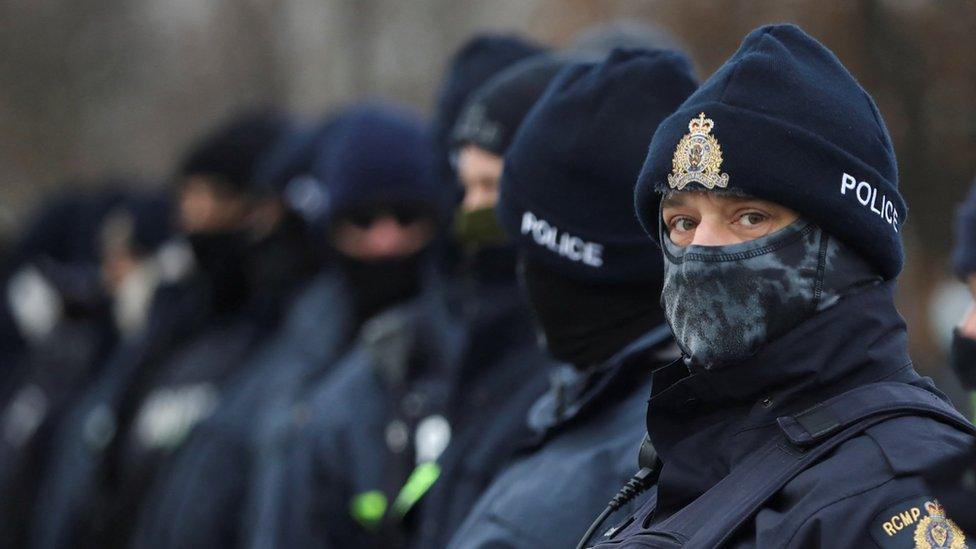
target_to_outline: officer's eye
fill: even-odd
[[[688,217],[677,216],[670,221],[670,231],[685,232],[694,230],[697,224],[694,220]]]
[[[769,219],[767,215],[757,212],[749,212],[740,216],[738,222],[742,225],[748,227],[754,227]]]

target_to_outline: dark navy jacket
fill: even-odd
[[[412,549],[440,549],[444,547],[490,482],[524,444],[531,433],[526,421],[529,408],[548,390],[551,373],[556,365],[539,347],[534,324],[516,282],[514,248],[486,248],[471,256],[467,275],[460,280],[465,330],[465,341],[461,363],[452,386],[446,410],[452,429],[450,444],[437,460],[438,477],[432,486],[401,520]]]
[[[45,466],[51,457],[57,427],[77,400],[98,376],[98,369],[104,362],[115,341],[113,332],[96,319],[62,319],[42,344],[28,347],[18,368],[23,375],[8,398],[0,397],[0,477],[0,528],[0,545],[25,546],[29,531],[30,513],[43,477]]]
[[[932,399],[944,398],[928,379],[917,375],[907,354],[907,335],[904,322],[893,305],[893,283],[885,283],[859,291],[805,322],[740,365],[716,371],[690,373],[681,362],[654,375],[654,392],[647,410],[647,430],[664,464],[655,493],[634,516],[620,523],[599,547],[699,547],[693,535],[675,533],[666,526],[690,503],[730,475],[775,437],[783,437],[777,420],[858,388],[875,386],[858,393],[880,395],[883,384],[914,384]],[[969,446],[973,437],[959,428],[921,415],[906,415],[883,421],[850,438],[787,482],[726,543],[732,547],[916,547],[915,535],[929,535],[938,524],[946,525],[932,493],[920,477],[927,469]],[[719,509],[702,508],[694,519],[711,522],[722,516]]]
[[[442,428],[451,370],[457,365],[463,327],[453,321],[437,283],[412,301],[386,311],[364,324],[354,346],[313,390],[308,408],[301,412],[302,421],[292,428],[279,492],[265,494],[276,513],[271,522],[264,516],[247,541],[250,547],[337,547],[389,546],[397,544],[397,529],[382,525],[385,512],[422,455],[431,449],[421,449],[420,425],[432,421]],[[436,446],[448,443],[447,439],[428,441]]]
[[[259,474],[281,458],[276,441],[293,416],[292,405],[300,388],[330,369],[348,342],[348,316],[343,283],[333,271],[318,276],[296,300],[279,333],[258,349],[237,374],[233,385],[213,415],[197,426],[147,498],[137,531],[136,544],[140,547],[226,547],[238,545],[240,533],[256,512],[248,509],[249,493]]]
[[[113,352],[98,378],[65,415],[62,423],[56,426],[52,444],[52,454],[39,489],[31,526],[31,547],[51,548],[76,546],[92,507],[92,499],[97,487],[97,472],[106,451],[120,428],[118,413],[126,392],[145,369],[150,369],[169,357],[169,350],[190,338],[194,332],[202,328],[208,316],[202,313],[200,286],[190,280],[161,287],[154,298],[153,312],[143,334],[123,344]]]
[[[667,326],[663,326],[634,342],[604,364],[582,374],[565,372],[549,392],[537,402],[528,420],[536,438],[491,484],[452,538],[449,548],[560,548],[573,547],[588,525],[616,492],[636,472],[636,455],[644,433],[642,421],[650,388],[652,370],[673,359],[676,354]]]

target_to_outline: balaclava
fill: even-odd
[[[661,255],[652,242],[647,239],[632,213],[632,187],[646,151],[645,144],[658,124],[696,88],[686,57],[670,51],[617,50],[601,62],[574,62],[561,71],[527,115],[505,157],[498,209],[498,219],[523,256],[523,281],[551,355],[583,369],[606,360],[626,345],[620,337],[632,339],[660,324]]]
[[[736,363],[758,351],[766,342],[774,340],[815,314],[833,305],[844,295],[866,285],[881,282],[881,277],[861,256],[808,221],[800,219],[773,234],[743,243],[724,246],[676,246],[662,229],[661,238],[664,251],[664,281],[661,301],[679,346],[694,363],[708,369]]]
[[[251,111],[234,117],[206,135],[188,152],[180,167],[179,174],[181,179],[197,175],[203,176],[231,192],[250,197],[265,191],[255,178],[255,171],[266,155],[289,129],[288,118],[274,110]],[[216,311],[236,311],[246,303],[251,287],[247,265],[252,241],[248,231],[242,227],[217,231],[195,232],[185,235],[199,269],[209,279],[213,294],[213,303]]]
[[[896,277],[904,261],[899,232],[907,211],[898,190],[896,162],[890,138],[874,102],[830,51],[793,25],[772,25],[748,34],[738,52],[657,128],[636,189],[637,216],[650,235],[661,240],[665,260],[664,307],[677,340],[693,364],[712,369],[737,363],[857,288]],[[798,212],[801,219],[775,233],[753,241],[729,246],[674,246],[661,227],[659,193],[702,192],[736,193],[774,202]]]
[[[328,227],[342,220],[369,222],[371,215],[390,214],[404,221],[428,218],[439,228],[447,216],[442,187],[428,177],[426,171],[429,147],[422,121],[417,115],[402,108],[385,104],[372,103],[352,107],[341,113],[330,145],[314,163],[312,175],[325,183],[328,193],[327,207],[323,211],[322,225]],[[348,285],[357,325],[383,310],[418,294],[429,262],[427,256],[429,247],[409,256],[362,261],[337,252],[336,259]]]

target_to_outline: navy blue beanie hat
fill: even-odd
[[[286,134],[290,126],[290,122],[287,116],[274,110],[263,109],[248,112],[234,117],[220,125],[195,143],[186,154],[179,169],[179,176],[203,175],[211,177],[239,192],[257,192],[265,189],[255,180],[256,171],[267,153],[273,148],[279,138]]]
[[[452,58],[438,94],[433,122],[431,127],[432,137],[431,175],[437,180],[453,188],[456,182],[449,158],[451,131],[472,93],[489,80],[494,75],[517,62],[545,51],[542,47],[517,36],[497,34],[482,34],[471,39],[462,46]]]
[[[904,261],[900,232],[908,210],[899,192],[896,160],[890,136],[874,102],[832,52],[794,25],[771,25],[750,32],[736,53],[664,122],[655,133],[636,188],[636,209],[642,224],[651,236],[658,239],[660,192],[685,189],[729,189],[789,207],[857,251],[887,280],[898,276]]]
[[[468,102],[454,127],[451,137],[452,148],[456,149],[466,144],[472,144],[502,157],[510,145],[519,126],[531,108],[541,96],[557,73],[573,61],[566,56],[540,55],[522,61],[501,71],[476,91]]]
[[[580,281],[596,283],[637,282],[660,278],[661,264],[660,253],[644,233],[633,212],[633,186],[646,153],[646,144],[658,126],[697,86],[688,59],[677,52],[658,50],[616,50],[602,63],[574,63],[559,74],[523,122],[505,158],[497,215],[506,231],[521,249],[554,270]]]
[[[426,162],[429,146],[425,126],[421,118],[411,111],[387,104],[371,103],[352,107],[340,115],[340,121],[330,139],[330,145],[314,163],[311,175],[324,182],[328,193],[327,205],[319,222],[325,224],[331,223],[343,214],[358,208],[376,204],[407,203],[429,209],[434,217],[443,217],[443,187],[434,183],[427,177]]]
[[[976,272],[976,181],[966,199],[957,209],[955,229],[955,244],[952,255],[952,264],[954,272],[961,280],[966,281],[969,276]]]

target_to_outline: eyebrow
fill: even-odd
[[[684,197],[691,192],[712,192],[720,195],[728,199],[738,203],[758,200],[762,200],[755,197],[732,192],[698,191],[673,191],[666,195],[662,201],[661,207],[680,207],[686,205],[686,201]]]
[[[667,194],[662,201],[661,206],[662,208],[669,207],[678,207],[683,206],[685,202],[683,196],[684,193],[678,193],[672,192]]]

